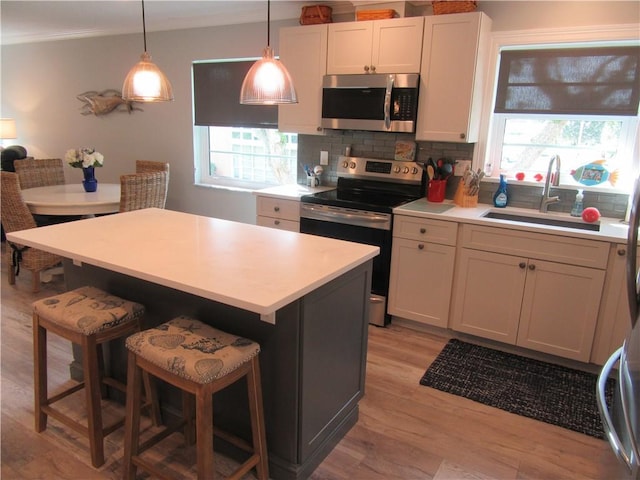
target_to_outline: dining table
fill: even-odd
[[[86,216],[114,213],[118,213],[120,206],[120,184],[100,183],[96,192],[86,192],[81,183],[36,187],[22,190],[23,199],[32,214],[43,215],[50,215],[71,216],[75,215]]]

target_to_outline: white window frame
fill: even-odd
[[[495,102],[496,90],[500,59],[500,51],[504,48],[529,48],[537,46],[555,46],[570,47],[580,44],[590,43],[597,44],[640,44],[638,37],[638,24],[613,25],[581,27],[557,29],[541,29],[495,32],[491,36],[488,59],[487,78],[483,99],[483,106],[479,139],[474,150],[473,163],[474,169],[480,168],[484,170],[493,163],[492,159],[498,159],[497,155],[501,150],[501,145],[496,146],[496,124],[493,113]],[[635,125],[628,129],[628,135],[635,135],[635,141],[632,145],[626,144],[636,159],[640,152],[639,140],[640,134],[640,123],[636,117]],[[498,182],[497,178],[484,177],[489,182]],[[636,175],[640,169],[636,163],[634,175]]]
[[[194,183],[197,185],[223,188],[232,190],[243,191],[253,191],[275,186],[273,183],[260,182],[256,181],[248,181],[231,178],[209,175],[210,147],[209,126],[194,126],[193,129],[195,165],[194,174]]]

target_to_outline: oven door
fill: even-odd
[[[303,207],[300,222],[300,232],[310,234],[376,246],[380,247],[380,254],[373,259],[372,290],[372,296],[370,308],[372,316],[379,319],[370,321],[377,325],[384,325],[388,323],[388,317],[386,313],[386,298],[388,294],[390,269],[392,235],[390,230],[370,227],[349,223],[342,223],[326,218],[321,219],[305,216]],[[357,222],[352,216],[351,221]]]

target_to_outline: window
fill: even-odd
[[[297,135],[277,131],[277,106],[240,105],[239,94],[243,79],[254,61],[223,61],[193,64],[194,112],[194,139],[196,163],[196,182],[233,188],[256,189],[279,184],[295,183],[297,172]]]
[[[487,176],[498,177],[501,173],[512,179],[527,182],[543,182],[546,177],[550,159],[557,154],[561,160],[560,184],[570,188],[582,188],[629,192],[639,165],[634,153],[638,127],[638,101],[640,94],[640,46],[610,43],[601,45],[572,43],[570,48],[560,44],[536,45],[509,44],[508,40],[493,48],[500,51],[492,115],[484,165]]]

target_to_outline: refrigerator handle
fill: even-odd
[[[632,327],[636,325],[640,301],[640,296],[638,291],[638,287],[637,252],[638,233],[640,209],[640,177],[635,182],[634,195],[631,207],[627,240],[627,254],[628,256],[626,264],[627,288]]]
[[[604,432],[617,458],[622,461],[630,472],[632,472],[632,463],[631,459],[625,450],[623,445],[617,433],[606,402],[605,388],[607,380],[614,366],[619,360],[621,356],[623,348],[619,347],[607,361],[603,367],[598,377],[596,397],[598,408],[601,416]]]

